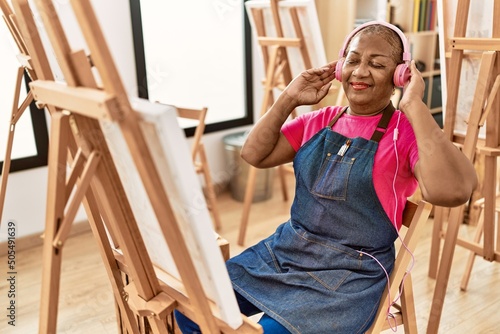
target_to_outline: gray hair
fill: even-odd
[[[385,39],[393,47],[391,51],[391,56],[397,65],[403,63],[403,53],[404,49],[402,40],[397,32],[390,28],[380,24],[372,24],[374,25],[369,25],[356,33],[349,41],[348,45],[346,49],[346,54],[349,52],[350,44],[353,39],[358,36],[363,35],[370,35],[368,34],[378,35]]]

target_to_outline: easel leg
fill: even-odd
[[[264,88],[264,92],[263,101],[261,105],[261,109],[260,116],[261,117],[265,114],[273,102],[273,90],[276,85],[276,68],[278,65],[279,56],[280,48],[276,45],[272,50],[270,56],[268,67],[266,72],[266,76]]]
[[[435,207],[434,223],[433,225],[431,245],[428,276],[434,279],[436,278],[441,248],[441,233],[443,229],[443,223],[445,215],[446,208],[442,207]]]
[[[458,236],[460,221],[459,219],[462,215],[464,208],[463,204],[462,206],[452,209],[450,215],[450,219],[448,223],[446,235],[437,276],[435,289],[432,301],[431,310],[428,323],[427,334],[438,333],[438,330],[449,278],[451,270],[451,264],[453,259],[455,247]]]
[[[46,224],[44,236],[43,255],[42,286],[39,329],[39,333],[55,333],[57,326],[57,316],[59,297],[60,276],[62,255],[62,251],[53,246],[53,242],[64,214],[66,173],[69,130],[69,125],[68,116],[61,113],[52,114],[51,131],[51,148],[49,151],[48,182]]]
[[[117,265],[104,225],[99,212],[97,201],[92,191],[88,191],[83,202],[91,228],[99,247],[107,273],[111,283],[115,298],[116,305],[119,310],[121,325],[125,327],[127,334],[139,334],[135,316],[121,295],[124,290],[124,286],[120,270]]]
[[[471,251],[468,258],[465,271],[464,272],[461,283],[460,287],[462,291],[466,291],[473,265],[477,254],[473,251]],[[485,211],[480,208],[481,212],[480,211],[479,219],[477,224],[476,231],[473,241],[477,243],[479,243],[482,235],[483,233],[484,216],[484,212]]]
[[[5,155],[5,157],[3,161],[2,174],[0,182],[0,227],[1,225],[1,219],[3,215],[3,211],[6,193],[7,184],[9,172],[10,171],[11,155],[14,135],[14,131],[15,127],[10,123],[10,128],[8,133],[7,144]]]
[[[5,154],[5,157],[3,161],[2,174],[0,182],[0,227],[1,225],[1,219],[3,215],[3,211],[5,200],[8,177],[10,170],[12,149],[15,130],[15,126],[18,120],[26,108],[31,102],[33,98],[30,92],[20,107],[18,105],[19,103],[22,81],[24,73],[24,67],[19,67],[18,69],[14,96],[11,116],[8,134],[7,143]]]
[[[243,210],[238,239],[238,245],[243,246],[249,217],[250,209],[253,199],[255,188],[255,183],[257,170],[254,166],[249,166],[249,171],[247,182],[247,187],[245,193]]]
[[[483,192],[485,200],[483,212],[484,216],[484,259],[491,262],[495,260],[495,215],[497,183],[496,184],[497,176],[496,174],[497,170],[497,157],[493,156],[485,156],[485,180],[483,188]]]

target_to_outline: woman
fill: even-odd
[[[242,313],[249,315],[265,312],[260,322],[266,333],[363,333],[371,325],[394,262],[394,243],[400,227],[404,203],[419,185],[424,199],[438,206],[456,206],[468,201],[477,181],[473,165],[444,135],[423,102],[424,82],[414,63],[410,65],[410,77],[399,105],[400,110],[395,111],[390,100],[395,88],[393,76],[397,66],[403,62],[404,43],[396,29],[386,24],[370,23],[350,38],[343,61],[340,78],[348,101],[348,106],[327,107],[286,122],[289,115],[297,106],[317,104],[325,97],[336,75],[337,60],[323,67],[305,71],[291,82],[268,111],[255,125],[241,151],[242,158],[255,167],[267,168],[293,161],[296,178],[296,189],[290,220],[277,228],[276,233],[226,262]],[[177,312],[177,318],[183,333],[197,333],[196,325]]]

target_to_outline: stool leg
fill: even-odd
[[[435,207],[434,216],[434,221],[432,233],[431,246],[429,263],[429,267],[428,276],[434,279],[437,277],[437,273],[440,254],[441,248],[441,235],[443,228],[443,223],[445,215],[446,208],[442,207]]]
[[[416,314],[414,300],[413,287],[412,282],[411,275],[407,275],[407,276],[404,282],[403,292],[401,296],[401,307],[403,320],[404,332],[406,334],[417,334],[417,327]]]
[[[212,214],[214,221],[214,228],[219,231],[221,227],[221,222],[220,215],[217,203],[217,198],[211,177],[210,172],[208,165],[208,162],[204,148],[204,145],[200,143],[199,150],[199,154],[201,165],[202,172],[204,176],[207,192],[207,198],[210,210]]]

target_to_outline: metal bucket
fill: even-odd
[[[249,170],[250,165],[241,158],[240,155],[241,149],[246,138],[246,132],[239,132],[233,134],[227,135],[223,137],[224,146],[227,165],[230,171],[230,180],[229,185],[232,197],[236,200],[243,202],[247,185]],[[268,169],[257,169],[255,185],[255,189],[252,202],[259,202],[269,199],[272,195],[274,168],[270,168]]]

